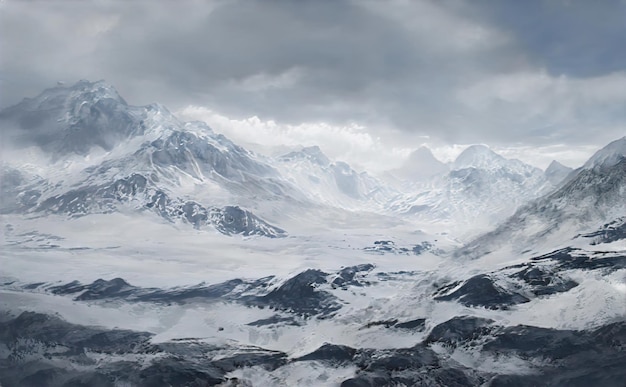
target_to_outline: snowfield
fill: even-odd
[[[50,385],[139,386],[348,386],[409,385],[447,386],[500,385],[624,386],[626,367],[626,138],[614,141],[573,172],[555,162],[545,172],[516,160],[505,159],[484,146],[471,146],[451,164],[440,163],[425,149],[411,159],[425,160],[439,172],[435,175],[405,168],[392,178],[378,178],[326,157],[319,147],[297,148],[276,158],[249,152],[200,122],[182,123],[161,105],[129,106],[108,83],[82,81],[70,87],[57,87],[0,112],[0,121],[16,147],[3,156],[1,172],[0,379],[2,386]]]

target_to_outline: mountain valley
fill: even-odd
[[[545,171],[518,160],[505,158],[485,145],[470,145],[450,163],[439,162],[427,148],[416,148],[404,166],[379,175],[357,170],[344,161],[330,159],[319,146],[299,146],[276,157],[249,151],[201,122],[183,122],[162,105],[130,106],[108,82],[81,81],[71,86],[56,86],[0,112],[4,143],[0,179],[0,204],[2,264],[0,271],[0,386],[207,386],[307,385],[312,386],[591,386],[624,386],[626,369],[626,136],[607,144],[576,170],[554,161]]]

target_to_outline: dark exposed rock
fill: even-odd
[[[395,324],[399,321],[396,319],[392,319],[390,320],[386,320],[369,322],[364,326],[360,329],[366,329],[377,326],[384,326],[385,328],[389,328],[395,326]]]
[[[354,378],[349,379],[342,382],[340,386],[343,387],[373,387],[389,385],[390,379],[387,375],[365,374],[364,375],[360,375]]]
[[[421,345],[410,348],[387,350],[358,350],[355,356],[355,362],[359,369],[356,376],[343,382],[340,386],[460,386],[476,385],[480,384],[478,380],[471,372],[465,373],[461,366],[457,369],[440,363],[436,354],[430,349]]]
[[[99,279],[90,284],[83,284],[75,280],[67,284],[50,286],[38,285],[40,289],[58,295],[72,295],[76,301],[86,301],[122,299],[127,302],[140,302],[177,303],[199,302],[216,300],[237,302],[248,306],[267,307],[292,313],[306,317],[317,316],[325,318],[341,308],[341,304],[335,296],[327,291],[319,288],[320,285],[329,285],[329,279],[334,277],[322,271],[309,269],[289,279],[278,287],[268,292],[267,289],[273,277],[267,277],[256,280],[235,279],[212,285],[201,284],[194,286],[165,289],[136,287],[119,278],[108,280]],[[369,270],[372,265],[361,265],[339,272],[335,279],[340,278],[344,285],[359,286],[362,282],[354,276],[360,270]],[[294,325],[300,324],[291,317],[280,318],[276,316],[272,318],[251,322],[252,327],[282,323]],[[260,295],[250,295],[255,293]]]
[[[278,315],[273,316],[265,319],[260,319],[249,323],[246,325],[261,327],[259,326],[277,325],[282,324],[286,325],[299,326],[300,324],[292,317],[282,317]]]
[[[54,316],[30,312],[24,312],[12,320],[0,323],[0,342],[10,343],[20,338],[28,338],[43,342],[61,343],[75,347],[88,347],[101,352],[112,353],[122,351],[126,351],[143,344],[152,336],[150,333],[121,330],[106,330],[95,328],[84,327],[75,331],[72,325]]]
[[[235,279],[216,284],[209,285],[201,284],[195,286],[165,289],[155,288],[142,288],[131,285],[121,278],[116,278],[110,281],[99,279],[90,284],[84,285],[76,280],[64,285],[52,286],[47,289],[52,293],[60,295],[69,295],[78,294],[74,299],[78,301],[120,299],[127,301],[158,302],[167,303],[184,303],[192,301],[205,301],[219,299],[225,299],[231,297],[236,298],[238,292],[250,289],[264,289],[272,277],[266,277],[258,280],[250,281]]]
[[[394,241],[384,240],[374,241],[374,246],[365,247],[363,250],[371,253],[385,254],[387,253],[401,255],[420,255],[425,252],[429,251],[437,255],[442,254],[442,250],[436,248],[431,242],[425,241],[415,245],[409,246],[397,246]]]
[[[328,274],[318,270],[309,269],[295,276],[284,282],[281,286],[265,295],[257,297],[250,297],[242,299],[249,305],[256,306],[268,306],[275,309],[289,311],[306,317],[317,315],[322,317],[331,315],[334,312],[341,308],[341,306],[333,295],[326,291],[317,289],[318,285],[327,283],[327,278]]]
[[[68,191],[60,195],[50,197],[42,201],[34,210],[38,212],[67,214],[73,216],[81,216],[93,212],[107,213],[113,210],[115,205],[124,202],[128,202],[147,193],[148,183],[147,179],[143,175],[137,174],[133,174],[129,176],[106,184],[86,186]]]
[[[80,375],[70,379],[65,382],[62,386],[65,387],[115,387],[115,381],[112,377],[96,372],[87,372]]]
[[[118,179],[111,183],[96,185],[87,185],[46,199],[38,205],[35,211],[50,213],[61,213],[76,217],[86,215],[90,213],[105,213],[114,211],[118,205],[124,204],[133,205],[138,209],[149,209],[169,221],[181,219],[199,229],[206,226],[212,226],[220,232],[226,235],[281,237],[286,235],[285,231],[266,222],[252,213],[237,206],[215,207],[207,207],[193,201],[185,201],[170,198],[167,194],[160,190],[143,175],[135,173],[127,177]]]
[[[604,256],[600,253],[596,253],[592,257],[590,253],[586,253],[581,250],[572,248],[565,248],[532,259],[532,261],[554,261],[557,265],[557,269],[562,270],[576,269],[591,270],[596,270],[601,269],[610,272],[617,270],[626,268],[626,255],[619,255],[611,254]]]
[[[24,387],[36,387],[53,385],[56,382],[62,379],[67,372],[64,370],[57,368],[45,368],[38,371],[35,371],[22,378],[17,384]]]
[[[40,282],[36,282],[38,283],[32,283],[24,286],[24,289],[28,290],[32,290],[36,289],[41,286],[45,284],[46,283]]]
[[[120,278],[115,278],[109,281],[99,279],[95,281],[89,286],[85,292],[76,297],[76,300],[91,300],[112,297],[124,297],[137,288],[130,286],[127,282]]]
[[[499,353],[513,353],[526,359],[544,359],[544,365],[540,370],[540,375],[497,375],[491,381],[489,386],[545,386],[572,386],[579,387],[595,385],[602,386],[623,386],[626,379],[626,322],[619,322],[604,326],[592,331],[561,330],[524,326],[502,328],[493,332],[495,337],[484,345],[483,350]]]
[[[318,361],[331,368],[353,365],[359,369],[354,376],[343,382],[341,386],[398,386],[402,385],[455,386],[483,385],[490,386],[622,386],[626,376],[626,322],[617,322],[587,331],[561,330],[524,326],[498,327],[490,320],[472,317],[457,317],[435,327],[424,343],[410,348],[388,349],[358,349],[327,343],[311,353],[289,361],[285,353],[249,347],[225,347],[192,339],[181,339],[155,344],[149,343],[150,333],[102,329],[71,324],[52,316],[29,312],[25,312],[18,316],[0,323],[0,349],[11,352],[9,356],[0,360],[0,382],[4,386],[112,386],[123,384],[143,387],[158,385],[210,386],[226,382],[228,373],[241,368],[257,367],[271,372],[291,362]],[[540,359],[534,374],[504,375],[469,369],[435,353],[428,345],[435,342],[466,348],[474,347],[485,353],[511,355],[530,360]],[[94,361],[87,353],[98,353],[100,360]],[[120,357],[130,360],[113,360]]]
[[[370,284],[365,281],[360,281],[358,277],[362,273],[368,273],[373,270],[375,266],[371,264],[361,264],[354,266],[348,267],[341,269],[335,278],[333,279],[332,284],[333,287],[340,287],[345,289],[349,286],[355,286],[359,287]]]
[[[170,357],[154,361],[151,365],[141,370],[138,376],[138,381],[141,386],[185,386],[196,387],[213,386],[219,384],[224,381],[222,372],[208,364],[202,365],[185,360],[175,357]]]
[[[474,340],[491,331],[491,324],[495,321],[488,319],[465,316],[460,316],[451,319],[434,327],[426,339],[425,343],[440,342],[453,345]]]
[[[427,242],[425,241],[420,244],[416,245],[413,246],[411,250],[415,255],[419,255],[425,252],[433,249],[435,247],[431,244],[433,243]]]
[[[364,371],[400,371],[410,369],[418,369],[427,366],[433,366],[437,364],[437,357],[434,352],[424,347],[417,346],[409,349],[400,349],[388,351],[376,351],[374,357],[369,357],[366,359],[357,359],[357,364],[361,367],[365,366]],[[368,353],[368,356],[374,355],[374,353]]]
[[[195,300],[210,300],[224,298],[232,292],[239,286],[248,284],[239,279],[234,279],[225,282],[211,285],[206,285],[202,284],[191,287],[167,289],[165,290],[157,289],[146,294],[138,294],[137,300],[142,301],[172,302],[183,303]]]
[[[287,357],[284,353],[276,351],[257,352],[244,352],[225,358],[214,360],[212,364],[223,372],[231,372],[238,368],[258,366],[270,371],[272,371],[286,364],[287,362]]]
[[[420,331],[424,329],[425,325],[426,319],[420,318],[400,323],[394,324],[394,328],[404,329],[409,330],[416,330]]]
[[[497,375],[492,378],[487,384],[488,387],[538,387],[549,386],[546,379],[543,375],[517,375],[506,374],[504,375]]]
[[[372,252],[384,253],[387,252],[394,252],[396,249],[395,243],[392,241],[384,240],[374,241],[374,246],[372,247],[368,247],[364,248],[365,251]]]
[[[482,306],[491,309],[505,309],[516,304],[528,302],[529,299],[518,293],[508,291],[495,284],[489,276],[485,275],[477,275],[465,281],[461,287],[449,293],[447,291],[455,288],[459,283],[454,283],[438,290],[439,295],[434,298],[440,301],[450,301],[455,300],[466,306]]]
[[[286,235],[285,231],[277,227],[273,226],[262,220],[250,212],[242,209],[236,206],[228,206],[221,208],[215,208],[210,211],[210,218],[212,223],[216,229],[226,235],[239,234],[246,236],[257,235],[271,237],[280,237]]]
[[[316,350],[295,360],[296,361],[311,361],[313,360],[330,362],[334,364],[344,363],[352,361],[357,351],[356,349],[346,346],[326,343]]]
[[[526,284],[530,285],[532,293],[537,296],[543,296],[552,295],[558,293],[566,292],[579,285],[578,283],[572,280],[563,279],[555,273],[546,271],[528,264],[526,268],[510,276],[512,278],[517,278],[523,280]]]
[[[527,357],[531,357],[540,355],[548,357],[552,359],[561,359],[574,353],[578,353],[582,350],[587,350],[587,340],[581,332],[565,330],[561,331],[553,329],[524,326],[515,326],[511,327],[507,327],[495,332],[495,338],[484,345],[484,349],[496,351],[514,351]]]
[[[591,245],[596,245],[604,243],[609,243],[624,239],[626,239],[626,218],[619,218],[615,220],[604,225],[597,231],[585,234],[579,235],[581,237],[592,239]]]
[[[261,367],[270,371],[286,364],[287,358],[284,353],[248,347],[242,348],[227,348],[191,340],[182,340],[153,344],[148,343],[153,334],[147,333],[113,329],[113,330],[71,324],[53,316],[30,312],[25,312],[14,318],[0,323],[0,348],[9,352],[9,356],[0,360],[0,383],[4,386],[114,386],[118,385],[149,386],[171,385],[192,386],[212,386],[224,382],[226,373],[245,367]],[[88,353],[97,354],[101,359],[95,362]],[[233,354],[227,356],[215,356],[226,351]],[[130,359],[126,361],[116,361],[118,357]],[[116,355],[111,358],[103,355]]]

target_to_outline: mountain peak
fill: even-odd
[[[546,170],[546,172],[550,171],[551,170],[556,170],[565,168],[566,169],[572,169],[569,167],[565,166],[556,160],[552,160],[552,161]]]
[[[106,99],[110,99],[122,104],[126,105],[126,102],[112,85],[103,80],[92,82],[85,80],[80,80],[68,89],[72,92],[70,98],[76,99],[77,98],[82,101],[90,101],[94,103],[100,100]]]
[[[420,146],[420,147],[411,152],[408,158],[401,168],[394,171],[394,174],[398,174],[398,177],[415,181],[416,180],[420,180],[444,173],[448,171],[448,167],[434,156],[431,150],[425,146]]]
[[[122,98],[114,87],[103,80],[92,82],[85,80],[81,80],[70,86],[60,85],[46,89],[36,97],[30,98],[26,98],[17,104],[7,108],[2,111],[2,116],[8,116],[19,113],[53,109],[58,110],[62,108],[73,110],[77,109],[86,103],[94,104],[101,100],[109,99],[123,105],[127,105],[126,101]]]
[[[331,162],[329,158],[323,153],[319,146],[316,145],[312,146],[304,147],[299,151],[294,151],[287,154],[281,157],[283,159],[307,159],[312,162],[319,165],[324,166],[328,166]]]
[[[457,157],[453,163],[452,168],[456,170],[467,168],[492,169],[501,165],[506,159],[495,152],[485,145],[479,144],[472,145],[467,148]]]
[[[571,173],[573,169],[562,164],[555,160],[553,160],[544,173],[546,177],[553,185],[557,185],[561,182]]]
[[[626,158],[626,136],[625,136],[610,143],[606,146],[598,151],[584,164],[583,169],[590,169],[598,167],[610,167],[619,163],[621,159]]]
[[[58,155],[69,153],[87,154],[92,146],[98,146],[106,150],[112,149],[117,142],[143,130],[133,110],[118,93],[113,86],[102,80],[94,82],[82,80],[70,86],[59,85],[45,90],[35,98],[27,98],[15,105],[0,111],[0,118],[7,129],[18,144],[36,144],[47,152]]]
[[[418,161],[433,161],[440,162],[434,155],[430,149],[428,147],[424,146],[420,146],[420,147],[411,152],[409,156],[409,162]]]

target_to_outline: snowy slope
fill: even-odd
[[[582,371],[592,382],[612,386],[623,380],[623,322],[626,317],[626,258],[623,252],[607,252],[606,245],[598,249],[567,249],[529,258],[509,256],[508,260],[495,263],[473,261],[465,264],[428,253],[423,255],[371,254],[364,249],[367,238],[347,238],[342,234],[320,238],[312,236],[275,240],[257,239],[243,245],[229,239],[174,233],[168,228],[157,229],[155,225],[140,233],[132,223],[119,233],[128,239],[107,238],[109,243],[126,242],[125,247],[102,249],[90,243],[72,253],[70,239],[53,240],[59,247],[34,248],[19,244],[6,249],[5,276],[0,283],[0,309],[10,312],[0,320],[0,337],[12,360],[0,373],[2,383],[28,376],[44,378],[48,373],[37,373],[44,365],[64,381],[74,378],[103,378],[109,375],[135,386],[151,385],[137,376],[150,374],[162,383],[179,384],[191,375],[209,385],[223,383],[232,376],[252,386],[296,384],[311,386],[362,383],[447,386],[454,381],[464,385],[509,380],[537,384],[532,375],[541,374],[544,380],[578,386],[577,377]],[[27,225],[17,222],[10,238],[18,237]],[[142,241],[148,234],[164,241],[158,246]],[[38,273],[24,268],[35,266],[47,268]],[[89,362],[74,354],[86,353]],[[52,237],[33,234],[35,239]],[[163,239],[157,232],[170,234]],[[140,226],[138,219],[127,219]],[[97,256],[108,257],[99,263]]]
[[[81,82],[69,88],[55,88],[0,113],[0,118],[17,150],[6,154],[1,168],[0,385],[192,386],[321,386],[426,385],[430,386],[507,385],[622,386],[626,376],[626,164],[624,138],[609,145],[547,195],[523,205],[499,227],[460,249],[459,234],[473,233],[502,218],[517,205],[551,188],[547,174],[522,162],[501,157],[484,146],[469,146],[445,173],[410,185],[411,192],[398,192],[373,177],[325,156],[318,147],[301,148],[276,159],[249,152],[199,122],[183,123],[158,104],[132,108],[105,82]],[[255,214],[282,220],[275,226]]]
[[[340,211],[359,211],[391,216],[407,215],[404,220],[420,225],[436,222],[456,233],[474,234],[512,214],[515,208],[549,189],[550,185],[538,170],[516,160],[507,160],[483,146],[471,146],[458,157],[449,171],[425,148],[417,149],[408,161],[406,172],[415,179],[416,174],[424,178],[395,188],[365,172],[357,172],[345,163],[328,159],[318,147],[299,149],[274,159],[253,153],[233,143],[201,122],[181,122],[159,103],[141,107],[129,106],[107,82],[81,81],[70,87],[57,87],[0,112],[1,123],[12,134],[8,137],[17,144],[16,157],[6,157],[5,167],[29,177],[17,186],[11,178],[10,196],[20,196],[18,201],[9,198],[2,211],[62,211],[73,216],[95,211],[113,211],[121,205],[137,210],[149,208],[169,219],[178,213],[180,218],[197,226],[211,217],[203,215],[201,223],[191,219],[193,215],[183,208],[202,207],[201,214],[209,214],[212,208],[243,207],[279,223],[292,221],[304,212],[317,217],[339,211],[337,216],[350,216]],[[141,180],[141,189],[119,190],[135,179]],[[30,162],[24,163],[20,153],[30,152]],[[154,204],[166,203],[168,210]]]
[[[451,171],[439,178],[434,178],[426,184],[414,185],[413,189],[418,192],[400,195],[389,203],[390,210],[407,215],[413,218],[434,222],[447,222],[450,228],[456,232],[468,231],[470,234],[486,230],[512,214],[516,208],[529,200],[549,191],[552,187],[540,170],[517,160],[506,159],[482,145],[473,145],[464,150],[451,165]]]
[[[355,171],[346,163],[339,161],[332,162],[317,146],[313,146],[294,151],[277,158],[276,166],[284,178],[297,187],[309,198],[315,202],[351,210],[364,210],[378,212],[382,211],[384,203],[396,192],[380,181],[365,172],[359,173]]]
[[[251,153],[212,131],[203,122],[182,123],[159,104],[140,107],[129,106],[111,86],[101,81],[94,83],[81,81],[71,87],[50,89],[33,99],[28,99],[0,113],[3,126],[10,129],[11,139],[20,147],[40,149],[44,155],[25,166],[19,158],[6,159],[3,174],[10,177],[7,195],[19,197],[17,201],[9,200],[2,210],[56,213],[79,216],[95,212],[112,212],[122,207],[138,210],[151,210],[169,220],[181,219],[197,227],[209,224],[226,233],[238,233],[276,236],[283,233],[279,228],[273,228],[247,211],[228,205],[233,202],[250,205],[252,201],[240,201],[241,197],[265,200],[297,194],[297,190],[282,183],[276,170]],[[19,177],[30,171],[37,172],[31,179]]]
[[[626,158],[624,154],[624,139],[613,142],[593,155],[584,167],[578,170],[557,190],[518,209],[515,214],[495,230],[484,235],[467,245],[459,254],[473,256],[480,256],[496,250],[504,246],[511,246],[517,252],[529,249],[537,251],[542,248],[555,247],[566,243],[578,234],[596,231],[604,224],[615,220],[626,215]]]
[[[614,141],[609,144],[597,152],[584,164],[583,169],[590,169],[599,167],[602,168],[610,167],[622,161],[622,159],[626,157],[626,136]]]
[[[561,182],[565,180],[567,177],[573,170],[572,168],[564,166],[554,159],[544,172],[546,177],[554,186],[558,186]]]
[[[112,86],[103,81],[95,82],[81,81],[69,88],[59,87],[48,89],[35,98],[25,99],[17,105],[4,109],[0,114],[4,130],[12,141],[25,145],[35,144],[56,159],[72,153],[85,155],[95,146],[109,151],[119,143],[133,136],[143,135],[146,129],[142,122],[148,114],[147,109],[128,106]]]

